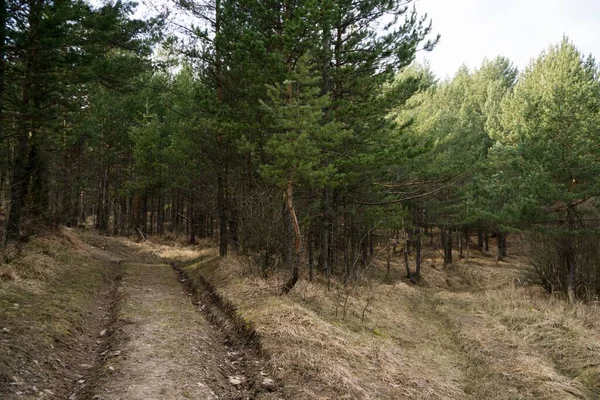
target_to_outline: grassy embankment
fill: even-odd
[[[401,280],[404,269],[400,254],[392,260],[395,282],[387,284],[376,278],[348,288],[335,285],[328,291],[324,282],[301,281],[290,295],[281,297],[279,289],[286,276],[275,275],[266,280],[257,276],[244,258],[232,256],[220,261],[213,249],[203,249],[194,254],[179,254],[179,261],[187,262],[186,270],[192,278],[202,275],[215,285],[223,296],[235,304],[241,317],[253,325],[261,336],[263,347],[271,356],[273,375],[286,382],[286,389],[293,398],[320,399],[356,398],[387,399],[409,398],[428,399],[516,399],[525,398],[548,399],[600,399],[600,310],[597,304],[569,305],[560,298],[546,294],[538,285],[522,285],[530,271],[525,257],[511,256],[500,264],[490,255],[472,251],[468,263],[461,261],[446,269],[441,269],[437,253],[430,250],[425,253],[423,286],[418,287]],[[174,248],[153,246],[156,253],[167,252],[177,259]],[[372,275],[383,276],[383,267]]]
[[[97,340],[98,334],[108,322],[112,284],[119,271],[118,264],[92,258],[67,230],[41,234],[31,239],[28,243],[10,246],[2,251],[0,265],[0,398],[56,396],[64,399],[73,391],[81,388],[81,384],[77,384],[93,367],[96,350],[103,340]]]

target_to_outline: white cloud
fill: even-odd
[[[431,53],[421,53],[417,58],[429,60],[433,70],[439,77],[452,76],[462,63],[471,68],[478,67],[485,57],[492,58],[501,55],[509,58],[522,70],[530,61],[550,45],[558,43],[564,35],[568,36],[580,50],[600,57],[600,3],[596,0],[466,0],[416,0],[416,6],[419,13],[426,13],[433,21],[434,32],[443,35],[439,44]]]

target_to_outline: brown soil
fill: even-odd
[[[363,280],[345,286],[334,281],[330,290],[319,276],[313,283],[303,278],[288,296],[280,296],[280,288],[287,277],[286,270],[263,280],[250,258],[238,256],[219,258],[214,248],[101,237],[92,233],[64,231],[62,235],[35,239],[20,251],[8,251],[9,262],[0,265],[0,327],[9,330],[0,334],[0,399],[119,399],[378,399],[596,399],[600,398],[600,310],[596,303],[571,305],[533,284],[524,251],[498,263],[490,253],[471,252],[469,260],[458,260],[451,266],[442,269],[436,248],[424,249],[423,282],[417,286],[406,282],[402,256],[392,257],[389,281],[385,262],[376,263]]]
[[[122,297],[119,319],[123,322],[122,332],[112,340],[119,340],[112,353],[113,357],[107,361],[103,369],[106,373],[94,391],[103,399],[192,398],[217,399],[215,391],[227,393],[230,399],[239,393],[224,379],[229,371],[222,371],[218,364],[222,365],[227,351],[215,336],[210,327],[189,301],[169,266],[163,265],[125,263],[124,267],[126,272],[120,290]]]

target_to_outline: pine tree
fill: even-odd
[[[505,185],[515,188],[511,192],[515,195],[507,205],[521,223],[533,226],[558,237],[558,251],[564,272],[562,280],[570,302],[575,301],[577,288],[577,237],[594,234],[588,223],[589,213],[594,211],[586,204],[600,192],[600,159],[596,149],[600,148],[600,137],[597,130],[600,106],[598,71],[595,61],[591,57],[586,59],[566,37],[560,44],[550,48],[531,63],[521,76],[513,92],[503,101],[500,121],[501,129],[496,135],[499,144],[498,153],[500,157],[510,156],[511,173]]]
[[[327,95],[319,96],[320,89],[316,80],[311,78],[302,59],[289,79],[279,85],[272,86],[269,91],[270,103],[263,103],[270,117],[269,124],[274,133],[267,142],[266,149],[269,161],[261,166],[262,176],[278,185],[283,194],[288,214],[291,219],[295,237],[293,259],[292,275],[282,289],[284,293],[289,292],[298,280],[301,257],[302,234],[298,215],[294,201],[294,188],[301,185],[319,189],[331,184],[337,171],[334,165],[330,163],[325,165],[321,163],[322,153],[335,147],[346,134],[338,122],[323,122],[323,111],[328,106],[329,100]]]
[[[133,11],[129,3],[108,4],[98,9],[93,9],[82,1],[60,1],[30,0],[9,20],[7,36],[12,48],[5,73],[11,76],[11,99],[17,99],[5,107],[10,107],[13,112],[16,129],[14,133],[15,151],[11,183],[10,208],[5,239],[9,241],[19,238],[21,221],[26,199],[30,199],[28,209],[33,216],[49,220],[51,169],[56,161],[48,150],[65,142],[72,144],[78,142],[66,138],[72,112],[85,106],[87,89],[94,81],[109,86],[123,86],[126,76],[132,74],[132,68],[139,68],[142,64],[138,61],[148,54],[150,40],[141,38],[142,34],[149,33],[148,24],[140,21],[131,21],[125,16]]]

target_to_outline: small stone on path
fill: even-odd
[[[243,381],[243,377],[235,376],[231,376],[229,377],[229,381],[232,385],[236,386],[241,385]]]
[[[273,387],[275,382],[274,381],[273,379],[269,378],[265,378],[262,383],[263,386],[268,387]]]

